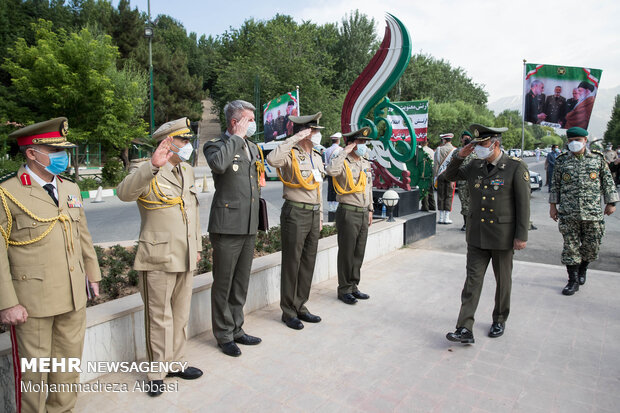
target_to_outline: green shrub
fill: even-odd
[[[96,190],[100,186],[100,182],[96,179],[91,177],[86,177],[88,178],[83,178],[78,181],[77,183],[81,191],[85,191]]]
[[[26,162],[20,152],[14,159],[0,159],[0,177],[13,172],[17,172],[21,165],[22,165]]]
[[[124,166],[121,160],[117,158],[109,158],[105,164],[102,169],[102,177],[104,185],[112,187],[116,187],[123,179],[127,174],[124,168]]]

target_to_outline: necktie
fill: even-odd
[[[487,170],[489,174],[492,170],[493,170],[494,166],[492,163],[487,163]]]
[[[46,184],[43,187],[48,193],[53,200],[57,207],[59,205],[58,200],[55,195],[54,192],[54,186],[50,183]]]
[[[172,169],[173,174],[176,178],[181,186],[183,186],[183,178],[178,165]]]

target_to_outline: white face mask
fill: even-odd
[[[320,145],[322,139],[322,135],[321,132],[319,132],[311,135],[311,140],[314,146],[319,145]]]
[[[251,137],[252,136],[256,133],[257,127],[256,122],[254,121],[250,122],[249,121],[248,128],[246,134],[247,137]]]
[[[568,147],[571,152],[578,152],[582,150],[584,146],[584,143],[580,141],[576,140],[574,141],[569,142]]]
[[[179,158],[183,161],[188,161],[190,158],[193,152],[193,147],[192,145],[189,141],[187,144],[180,148],[173,144],[171,145],[175,146],[178,150],[178,152],[175,152]]]
[[[480,145],[476,145],[474,148],[474,151],[476,155],[479,159],[485,159],[489,157],[492,153],[493,151],[494,145],[492,145],[488,147],[484,147]]]

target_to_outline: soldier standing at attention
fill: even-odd
[[[469,215],[470,195],[468,186],[466,180],[456,181],[456,184],[459,198],[461,202],[461,215],[463,216],[463,220],[464,224],[461,228],[461,231],[466,231],[467,217]],[[465,130],[461,136],[461,148],[465,146],[470,143],[473,137],[469,131]],[[474,159],[475,159],[475,155],[472,153],[466,157],[461,166],[464,167],[468,164]]]
[[[323,217],[321,187],[325,171],[320,154],[312,148],[321,141],[319,121],[322,114],[319,112],[314,115],[288,117],[294,124],[294,135],[283,142],[267,156],[267,162],[278,170],[278,174],[283,184],[283,197],[286,201],[283,205],[280,218],[281,224],[282,260],[281,271],[281,300],[280,305],[283,312],[282,320],[290,328],[299,330],[304,327],[302,320],[311,323],[317,323],[321,321],[320,317],[310,313],[305,305],[309,297]]]
[[[211,297],[213,333],[224,354],[234,357],[240,356],[241,352],[236,343],[244,345],[258,345],[262,339],[246,334],[243,329],[244,320],[243,307],[246,301],[259,221],[260,180],[264,183],[264,165],[259,147],[248,139],[256,133],[255,107],[247,101],[235,100],[225,105],[224,110],[228,129],[219,137],[208,141],[203,148],[205,157],[212,171],[216,191],[212,202],[209,223],[209,234],[213,249],[213,283]]]
[[[59,372],[21,371],[19,359],[53,358],[58,359],[81,358],[85,333],[87,290],[87,278],[95,295],[99,295],[100,270],[87,224],[79,188],[74,182],[59,175],[68,168],[68,156],[65,149],[77,146],[66,141],[68,126],[66,118],[61,117],[25,127],[10,134],[8,139],[15,139],[27,161],[19,170],[0,179],[0,198],[4,207],[0,210],[0,322],[10,326],[16,393],[16,412],[48,412],[72,411],[77,399],[77,392],[21,392],[20,378],[25,385],[45,382],[49,385],[73,385],[79,383],[79,372]]]
[[[454,135],[450,133],[440,135],[441,145],[435,150],[433,168],[435,179],[435,185],[437,192],[437,209],[439,212],[439,224],[453,224],[449,216],[452,206],[454,191],[454,183],[448,181],[442,174],[449,162],[455,149],[451,142]]]
[[[332,176],[339,204],[336,214],[336,225],[338,232],[338,257],[337,261],[338,275],[338,298],[346,304],[355,304],[358,299],[367,300],[369,295],[359,291],[360,272],[363,261],[368,233],[368,226],[372,224],[373,207],[371,163],[365,157],[367,150],[366,142],[370,140],[370,127],[366,127],[344,135],[346,146],[340,154],[334,158],[327,168],[327,173]]]
[[[589,263],[597,259],[602,238],[604,234],[604,226],[603,213],[610,216],[615,210],[615,204],[619,199],[609,168],[602,154],[597,151],[590,151],[586,146],[588,131],[578,127],[567,129],[568,147],[570,152],[563,153],[557,157],[555,165],[549,197],[550,209],[550,217],[557,222],[564,241],[561,262],[567,267],[568,283],[561,293],[572,296],[586,281],[586,272]],[[601,194],[605,203],[604,212],[601,208]]]
[[[455,332],[445,335],[448,340],[465,344],[474,343],[473,328],[475,312],[479,301],[485,272],[491,260],[496,281],[495,307],[493,311],[493,321],[488,336],[494,338],[503,335],[510,308],[511,278],[514,251],[525,248],[528,235],[530,208],[530,189],[528,168],[524,162],[517,158],[512,158],[501,152],[501,134],[508,128],[491,128],[476,124],[472,124],[469,129],[473,132],[474,140],[459,151],[445,171],[445,178],[451,181],[466,180],[471,194],[470,213],[466,232],[467,246],[467,276],[461,296],[462,303]],[[465,158],[474,151],[478,159],[472,160],[468,165],[462,166]]]
[[[197,195],[193,168],[187,163],[193,152],[188,118],[182,118],[163,124],[152,135],[159,144],[151,159],[142,163],[123,179],[116,190],[118,198],[126,202],[136,201],[141,215],[141,228],[134,266],[139,275],[139,286],[144,305],[147,358],[151,362],[184,361],[193,279],[202,248]],[[182,372],[148,372],[149,388],[148,394],[153,397],[161,395],[164,388],[163,381],[164,377],[179,377],[187,380],[198,379],[203,373],[198,368],[189,367]]]

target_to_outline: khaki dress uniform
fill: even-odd
[[[267,162],[277,169],[283,183],[283,198],[286,200],[282,208],[280,217],[282,250],[281,289],[281,298],[280,305],[283,312],[283,320],[287,321],[309,312],[305,305],[309,297],[317,252],[321,220],[323,212],[321,196],[321,187],[325,171],[320,153],[314,150],[310,153],[305,152],[298,144],[299,139],[294,136],[283,142],[267,156]],[[289,117],[298,124],[312,123],[311,118],[320,117],[320,113],[313,116]]]
[[[327,173],[332,176],[339,204],[336,214],[336,225],[338,232],[338,256],[337,260],[338,276],[338,295],[359,292],[360,272],[364,257],[368,233],[369,213],[373,211],[372,181],[371,163],[364,157],[355,158],[343,151],[326,167]],[[359,139],[356,137],[350,137],[348,141]]]
[[[507,320],[510,310],[511,280],[514,250],[513,245],[515,239],[527,242],[528,236],[530,209],[530,189],[528,169],[524,161],[501,154],[492,164],[485,160],[475,159],[463,167],[464,158],[455,155],[444,173],[447,180],[452,181],[463,180],[467,181],[470,193],[470,209],[467,221],[466,238],[468,246],[467,253],[467,276],[461,297],[462,304],[457,323],[457,328],[464,327],[471,331],[474,323],[474,315],[480,298],[485,272],[491,260],[496,280],[495,306],[493,312],[493,323],[503,323]],[[483,140],[500,134],[494,129],[486,128],[480,125],[471,125],[470,129]]]
[[[126,202],[136,201],[141,215],[141,226],[134,268],[139,274],[139,287],[144,304],[147,356],[149,361],[184,361],[194,273],[197,267],[196,258],[202,247],[197,194],[194,171],[188,163],[182,162],[175,167],[170,162],[159,168],[154,167],[150,161],[145,161],[132,171],[117,187],[117,197]],[[190,132],[184,118],[163,125],[154,134],[155,139]],[[167,372],[148,373],[148,380],[163,380]]]
[[[219,344],[228,343],[245,335],[242,327],[244,323],[243,307],[246,300],[255,245],[255,240],[258,229],[260,189],[259,180],[263,165],[260,150],[256,144],[244,138],[226,132],[219,137],[208,141],[203,148],[205,157],[212,171],[215,187],[215,194],[212,202],[208,230],[213,249],[213,282],[211,299],[213,332]]]
[[[447,143],[437,148],[435,151],[433,166],[436,181],[437,203],[437,209],[440,213],[439,223],[446,223],[450,218],[445,216],[451,211],[452,207],[454,191],[454,184],[446,179],[441,173],[440,169],[446,159],[455,149],[456,149],[449,141]]]
[[[11,327],[11,335],[16,387],[16,410],[27,412],[53,412],[70,411],[76,403],[78,392],[22,392],[19,382],[37,384],[44,382],[50,385],[63,383],[70,384],[79,382],[79,372],[49,373],[20,371],[19,360],[44,357],[59,358],[81,358],[85,331],[87,291],[86,280],[97,282],[102,278],[88,228],[79,187],[67,178],[55,176],[58,205],[36,180],[34,174],[22,166],[17,173],[3,177],[0,186],[0,230],[0,310],[20,304],[29,312],[27,322]],[[75,147],[65,141],[66,118],[58,118],[18,130],[10,136],[18,138],[18,145],[43,144],[65,147]],[[53,137],[29,139],[34,135],[46,134]]]

